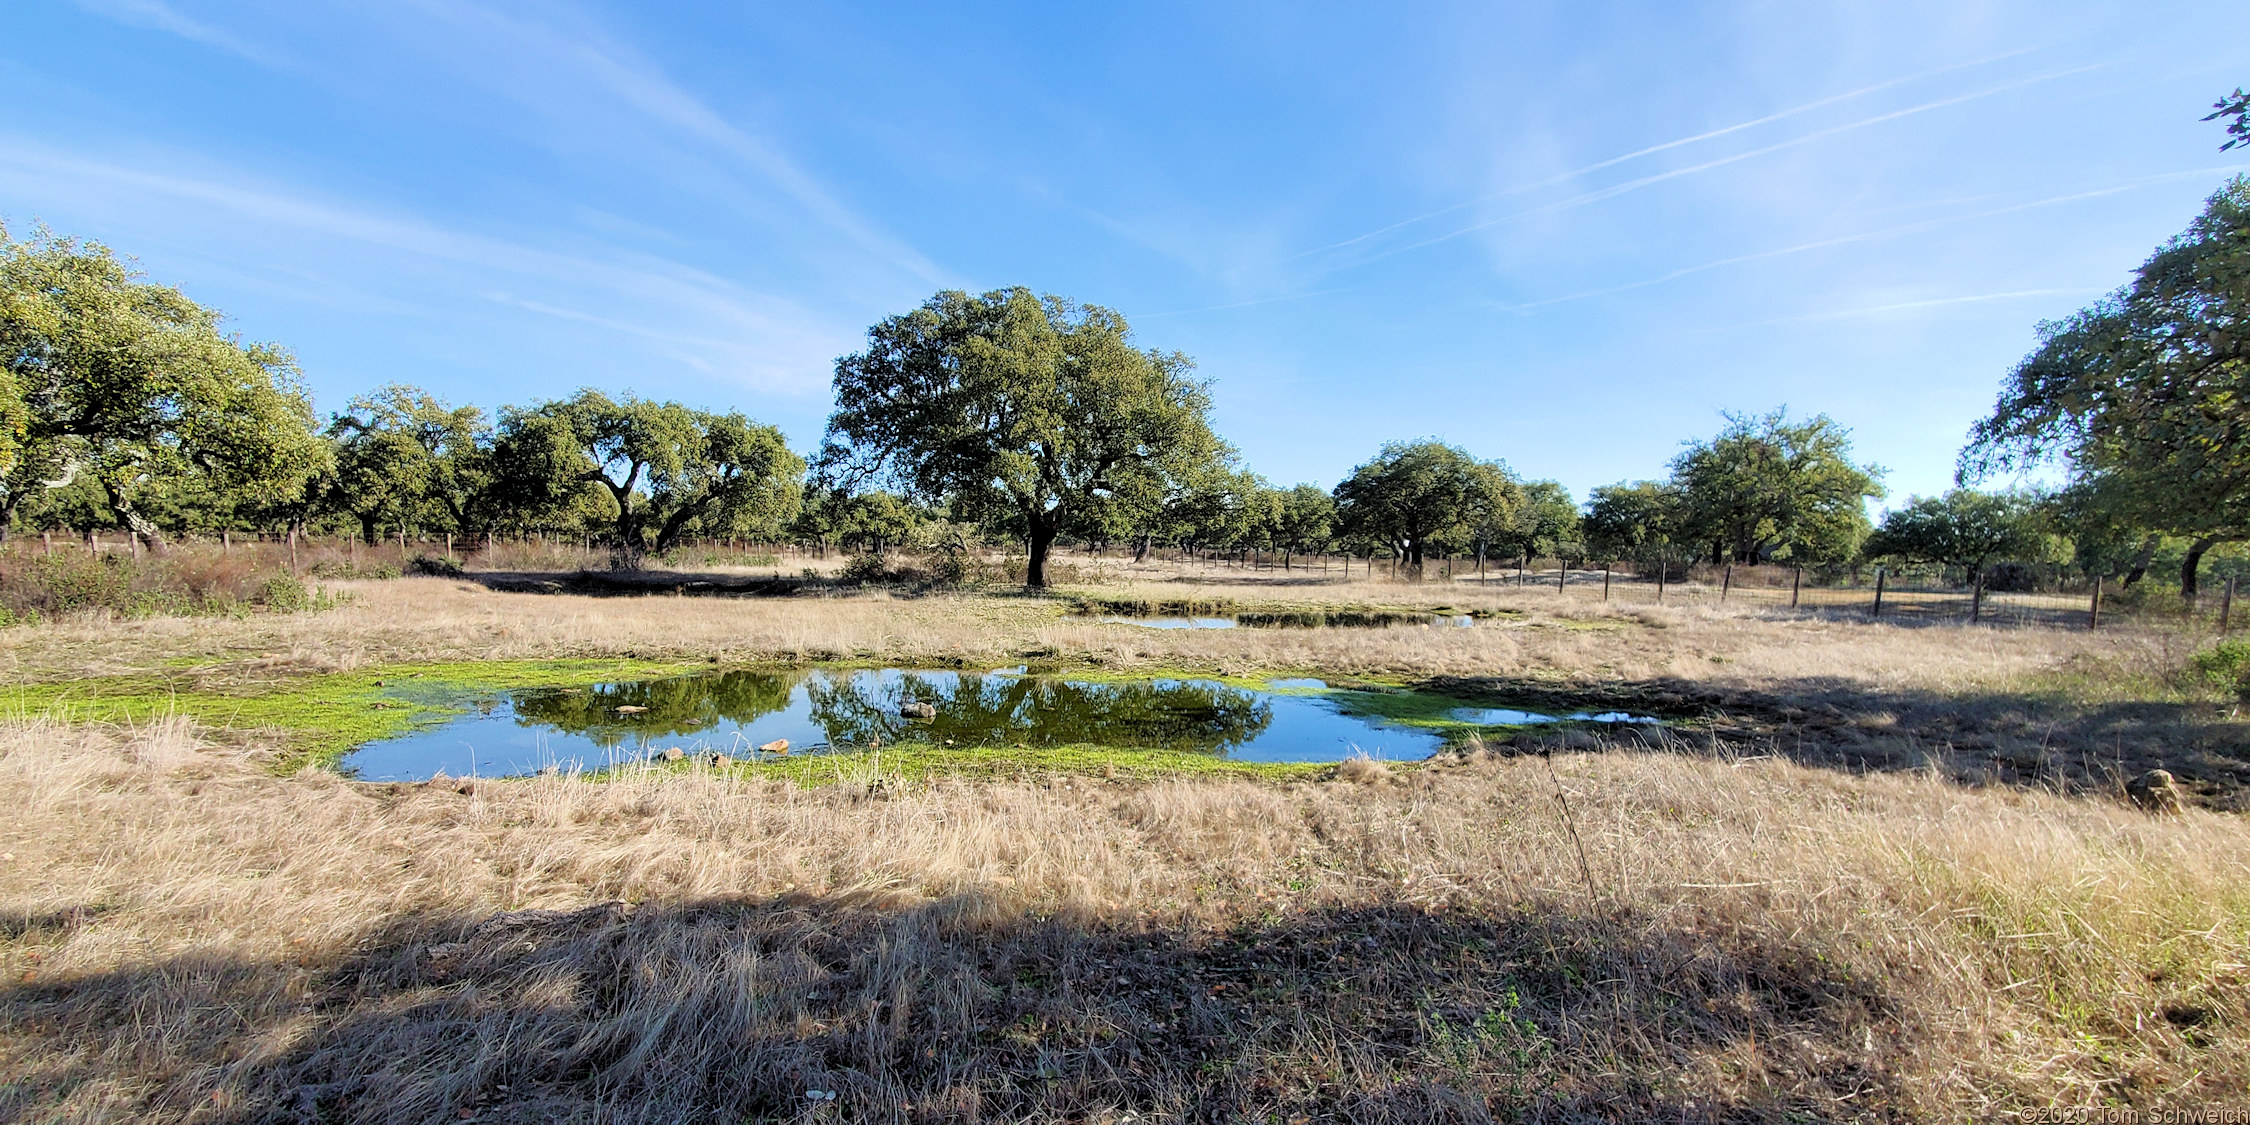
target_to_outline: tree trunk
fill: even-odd
[[[1041,519],[1036,516],[1028,521],[1032,532],[1027,538],[1027,588],[1041,590],[1047,589],[1046,563],[1059,526],[1059,519]]]
[[[2190,611],[2194,609],[2198,595],[2198,573],[2202,557],[2210,548],[2223,541],[2225,537],[2214,535],[2196,540],[2190,547],[2182,562],[2180,581],[2181,594],[2184,607]]]
[[[2143,577],[2159,542],[2159,536],[2152,534],[2146,538],[2123,580],[2123,585],[2128,588]]]

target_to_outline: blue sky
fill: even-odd
[[[830,366],[878,319],[945,289],[1026,285],[1124,311],[1146,345],[1188,352],[1214,384],[1218,428],[1269,479],[1331,484],[1385,440],[1435,435],[1574,489],[1659,474],[1682,440],[1715,431],[1723,410],[1825,411],[1854,430],[1860,456],[1888,467],[1895,496],[1944,488],[1959,442],[2044,319],[2065,315],[2115,286],[2250,157],[2199,117],[2250,74],[2250,5],[2233,2],[995,5],[627,4],[422,0],[385,3],[13,0],[0,20],[0,213],[19,233],[34,219],[136,255],[150,274],[226,311],[239,332],[295,348],[323,410],[389,380],[492,407],[597,386],[749,413],[812,448],[827,415]]]

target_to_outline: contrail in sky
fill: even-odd
[[[1739,255],[1678,269],[1650,279],[1510,306],[1512,310],[1521,311],[1654,286],[1691,275],[1736,264],[1773,258],[1928,229],[1951,223],[1998,216],[2047,206],[2117,194],[2151,184],[2236,170],[2232,165],[2140,177],[2115,185],[2002,207],[1925,220],[1868,232],[1814,241],[1768,251]]]
[[[1757,149],[1643,177],[1467,226],[1438,236],[1365,257],[1349,264],[1356,266],[1445,242],[1511,221],[1609,199],[1643,187],[1754,158],[1881,123],[1987,97],[2023,87],[2101,68],[2104,64],[2093,64],[2036,76],[1827,128]]]
[[[1755,119],[1658,144],[1525,184],[1399,221],[1344,240],[1307,250],[1284,260],[1289,261],[1348,246],[1418,223],[1510,195],[1533,191],[1649,155],[1746,130],[1905,84],[1961,70],[1983,66],[2033,52],[2039,48],[2025,48],[1985,58],[1907,75],[1793,107]]]

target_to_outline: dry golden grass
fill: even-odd
[[[2222,813],[2153,817],[2113,802],[2003,789],[1968,791],[1930,775],[1848,775],[1785,763],[1624,753],[1468,758],[1399,776],[1283,786],[1220,781],[887,784],[873,771],[834,787],[803,789],[703,775],[385,787],[314,773],[279,779],[173,723],[120,733],[19,722],[0,732],[0,784],[14,799],[0,830],[0,1115],[15,1120],[1137,1120],[1841,1119],[1984,1120],[2021,1107],[2240,1105],[2250,1094],[2250,828]]]
[[[1151,601],[1188,597],[1253,605],[1446,606],[1501,614],[1472,628],[1154,630],[1072,615],[1068,600],[1014,595],[815,591],[790,597],[603,597],[499,593],[464,579],[422,578],[338,584],[355,598],[345,608],[318,614],[118,622],[88,619],[0,631],[0,673],[21,681],[56,681],[137,672],[184,676],[197,683],[252,685],[290,674],[356,669],[390,662],[631,656],[727,662],[822,660],[985,667],[1025,663],[1118,670],[1157,668],[1244,675],[1272,672],[1432,681],[1469,696],[1645,708],[1706,716],[1705,733],[1736,748],[1857,769],[1938,769],[1961,781],[2117,791],[2123,779],[2160,766],[2180,775],[2197,799],[2219,808],[2250,808],[2250,727],[2174,682],[2203,634],[2131,624],[2099,630],[1899,624],[1735,606],[1665,607],[1534,589],[1228,575],[1223,583],[1176,569],[1084,589],[1089,597]]]
[[[1245,582],[1221,585],[1117,584],[1091,590],[1104,598],[1215,598],[1250,604],[1445,606],[1510,614],[1475,628],[1152,630],[1072,616],[1063,601],[1008,595],[946,594],[907,598],[882,591],[764,598],[604,597],[499,593],[457,578],[333,583],[354,601],[328,613],[222,619],[80,620],[0,631],[0,668],[22,680],[150,669],[174,658],[248,658],[269,670],[340,671],[389,661],[637,655],[741,660],[846,658],[1016,660],[1033,648],[1120,665],[1184,664],[1202,667],[1319,668],[1338,673],[1506,675],[1586,680],[1678,679],[1724,686],[1829,677],[1868,686],[1941,690],[2000,685],[2079,659],[2110,661],[2177,660],[2175,634],[2128,629],[2091,633],[2038,629],[1905,628],[1844,618],[1796,617],[1753,609],[1612,604],[1545,591],[1360,582],[1299,587]]]
[[[1478,754],[1413,770],[1350,762],[1327,783],[940,780],[910,787],[862,760],[838,784],[810,789],[703,774],[373,787],[319,772],[275,778],[261,734],[215,738],[179,722],[121,731],[20,720],[0,728],[0,1018],[0,1119],[41,1120],[1464,1120],[1980,1120],[2028,1107],[2236,1105],[2250,1099],[2250,824],[2204,808],[2156,818],[2114,798],[2117,778],[2157,763],[2177,771],[2207,806],[2238,807],[2249,786],[2241,721],[2176,680],[2200,637],[2172,630],[1919,627],[1711,605],[1661,607],[1535,588],[1322,580],[1167,565],[1111,574],[1089,597],[1310,606],[1446,606],[1501,614],[1473,628],[1150,630],[1069,616],[1066,601],[1003,595],[604,598],[509,594],[442,577],[347,583],[352,604],[325,614],[55,623],[0,631],[0,672],[22,682],[159,673],[245,690],[292,675],[410,661],[616,657],[1306,672],[1432,682],[1469,695],[1651,703],[1698,717],[1648,750],[1573,734],[1552,758]]]

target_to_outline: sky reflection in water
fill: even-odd
[[[1018,674],[888,670],[739,671],[579,688],[529,689],[484,696],[467,713],[437,725],[362,746],[344,757],[343,768],[366,780],[419,780],[441,771],[451,776],[519,776],[547,767],[597,769],[671,747],[747,758],[758,745],[785,738],[795,750],[911,743],[1042,747],[1087,744],[1211,753],[1249,762],[1333,762],[1358,753],[1389,759],[1423,759],[1441,747],[1442,734],[1343,712],[1318,681],[1287,681],[1265,691],[1201,680],[1094,682]],[[899,710],[906,703],[926,703],[937,709],[935,719],[908,719]]]

